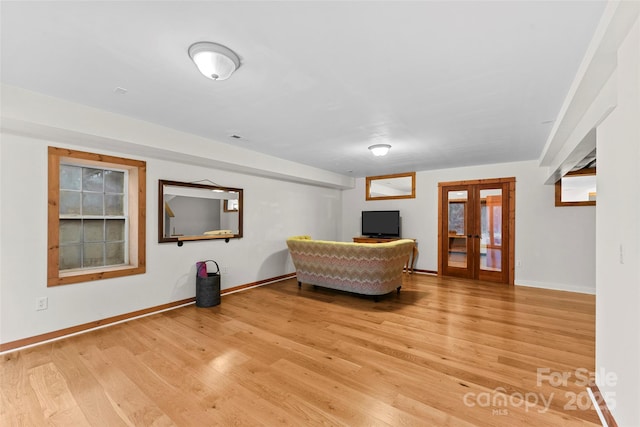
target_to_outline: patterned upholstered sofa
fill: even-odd
[[[368,295],[383,295],[395,290],[399,291],[402,284],[402,276],[403,268],[409,257],[415,244],[413,240],[405,239],[384,243],[354,243],[314,240],[309,236],[295,236],[286,240],[296,272],[299,287],[303,283]]]

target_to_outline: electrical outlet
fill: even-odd
[[[229,267],[222,267],[221,272],[222,274],[226,274],[225,275],[229,273],[228,268]]]
[[[516,267],[521,267],[522,265],[522,264],[521,260],[516,260]]]
[[[38,299],[37,297],[36,309],[37,311],[46,310],[48,307],[48,298],[46,297],[39,297]]]

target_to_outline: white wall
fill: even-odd
[[[640,269],[640,171],[638,167],[640,163],[640,1],[610,1],[608,4],[554,126],[547,148],[541,157],[542,164],[549,166],[548,175],[554,178],[560,170],[565,171],[596,145],[597,153],[596,262],[596,382],[618,424],[622,426],[640,426]]]
[[[640,162],[640,19],[638,19],[624,41],[618,48],[616,73],[612,78],[616,88],[617,98],[616,108],[597,129],[597,178],[598,196],[597,209],[596,338],[596,354],[597,384],[602,393],[611,398],[609,408],[620,426],[640,426],[640,328],[640,170],[638,166]],[[608,379],[606,374],[616,375],[616,380]]]
[[[418,238],[419,256],[415,268],[437,271],[438,182],[491,178],[516,177],[516,234],[515,257],[523,264],[515,269],[515,283],[521,285],[594,293],[595,289],[595,207],[569,207],[555,208],[554,203],[554,186],[544,184],[546,171],[538,167],[537,162],[531,161],[418,172],[416,176],[416,199],[365,201],[365,179],[356,179],[356,189],[343,191],[343,225],[342,240],[347,241],[360,234],[360,214],[362,210],[376,210],[399,209],[401,213],[403,237]]]
[[[195,261],[214,258],[227,273],[221,277],[222,288],[228,288],[278,276],[295,271],[288,258],[285,240],[290,235],[308,233],[323,239],[338,239],[341,206],[339,190],[136,156],[126,156],[147,161],[147,257],[147,274],[47,288],[46,282],[47,232],[47,146],[51,145],[88,151],[98,151],[78,145],[52,143],[48,140],[2,133],[0,147],[0,219],[0,341],[4,343],[195,296]],[[181,248],[174,243],[157,243],[157,216],[158,196],[157,184],[159,179],[186,181],[209,179],[222,185],[244,189],[244,238],[229,241],[212,241],[188,242]],[[42,311],[35,311],[37,297],[48,297],[49,309]],[[122,155],[115,151],[99,150],[103,154]]]
[[[351,188],[354,178],[256,152],[240,146],[220,142],[140,120],[29,91],[2,83],[0,90],[2,127],[21,134],[65,141],[95,149],[110,147],[119,153],[133,156],[137,155],[237,172],[289,181],[336,188]]]

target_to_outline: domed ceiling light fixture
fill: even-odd
[[[240,59],[232,50],[220,44],[209,42],[198,42],[191,45],[188,50],[189,55],[201,73],[206,77],[213,80],[219,81],[228,79],[240,65]]]
[[[376,144],[368,147],[368,149],[372,152],[374,156],[384,156],[388,153],[390,148],[391,148],[391,145],[387,144]]]

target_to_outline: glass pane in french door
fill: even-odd
[[[467,268],[468,261],[467,250],[467,231],[466,229],[468,221],[466,219],[469,213],[467,205],[468,195],[467,191],[456,190],[454,191],[448,191],[448,246],[447,250],[448,256],[448,267]]]
[[[503,254],[502,237],[502,189],[484,189],[480,190],[481,212],[480,269],[488,271],[502,271],[502,258]]]

